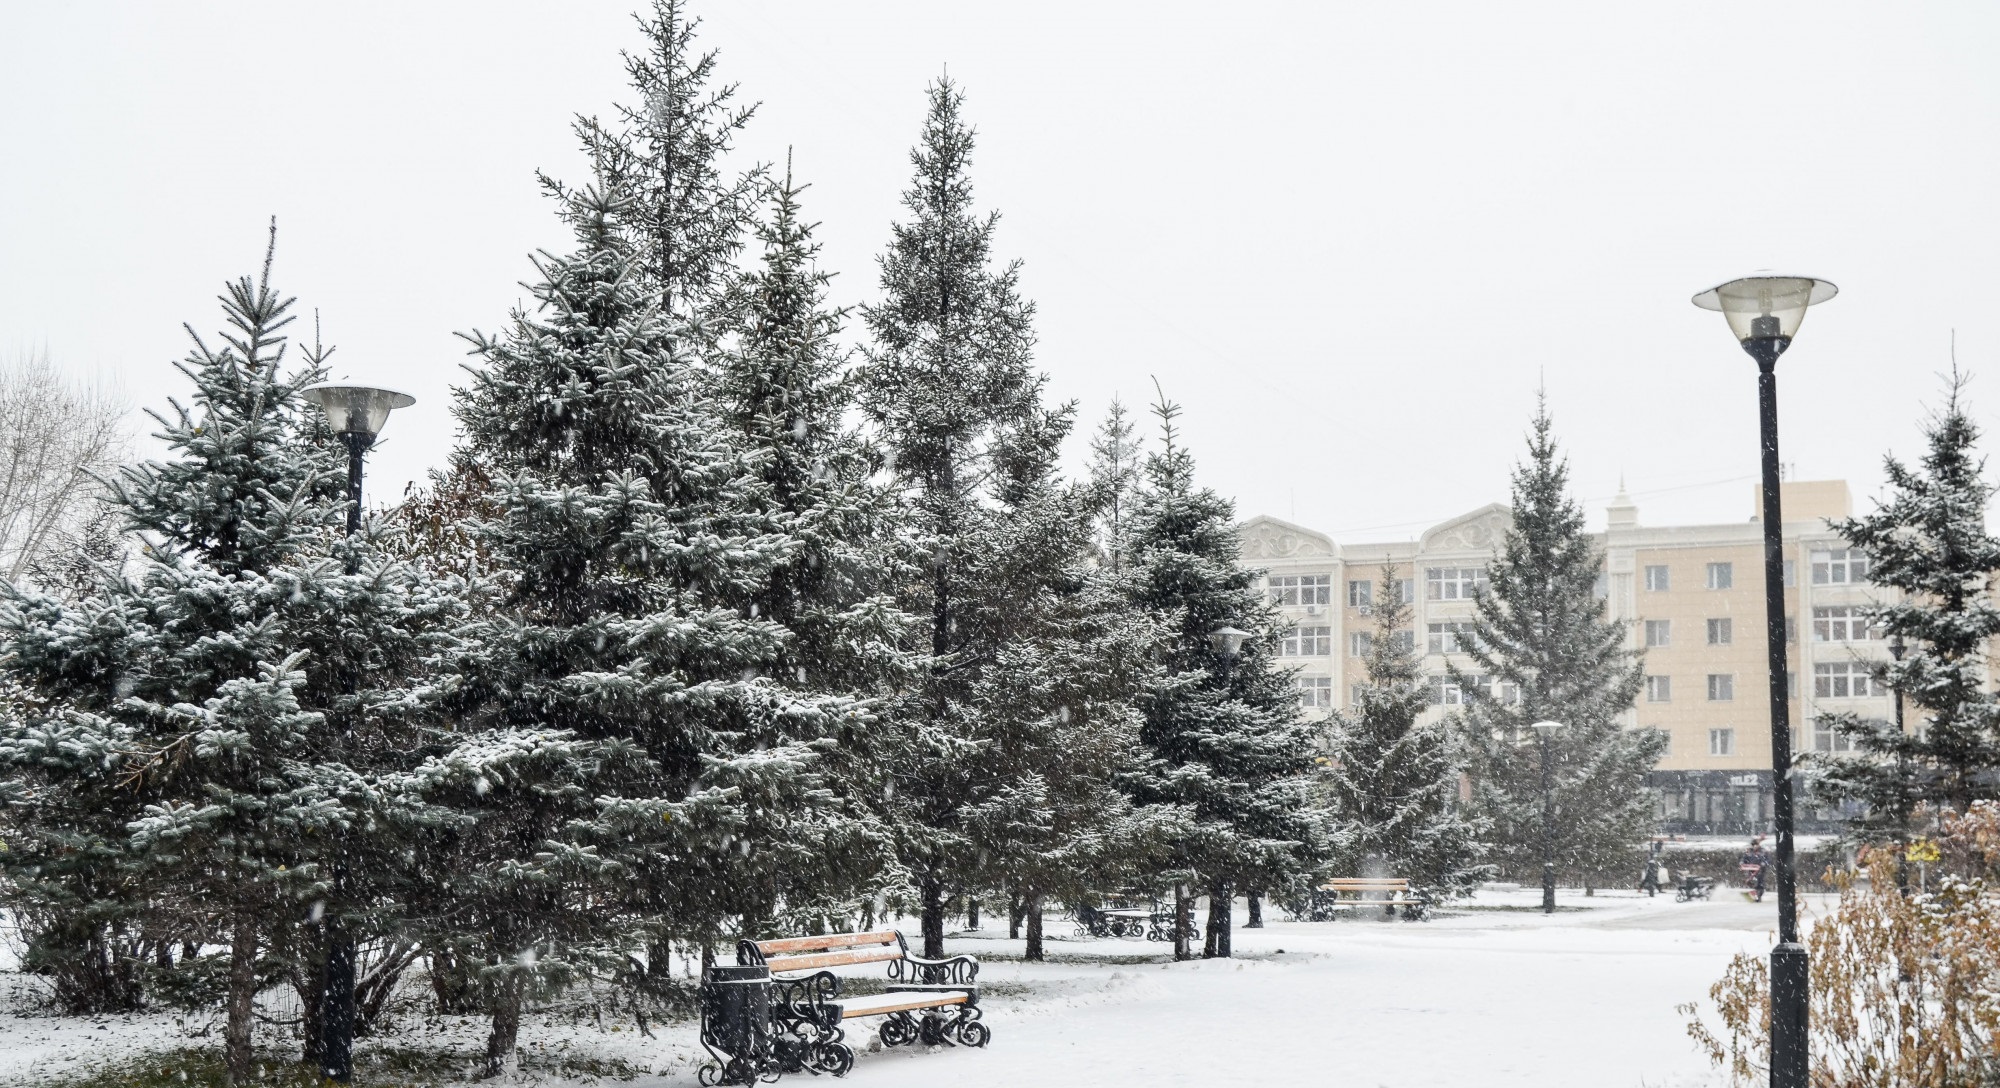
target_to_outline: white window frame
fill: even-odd
[[[1735,755],[1734,746],[1734,736],[1735,730],[1731,727],[1719,727],[1709,729],[1709,755],[1713,757],[1727,757]]]
[[[1332,575],[1328,574],[1272,576],[1269,580],[1269,591],[1271,603],[1281,606],[1306,606],[1330,604]]]
[[[1665,592],[1670,590],[1671,580],[1670,565],[1662,564],[1644,566],[1645,590],[1651,592]]]
[[[1822,724],[1823,719],[1815,717],[1808,722],[1811,751],[1834,754],[1845,754],[1858,750],[1854,738],[1840,733],[1830,725]]]
[[[1872,698],[1888,695],[1887,690],[1880,690],[1872,674],[1873,662],[1856,660],[1814,663],[1814,698],[1823,699]]]
[[[1734,701],[1734,674],[1724,674],[1707,674],[1707,701],[1715,702]]]
[[[1484,587],[1489,580],[1485,568],[1451,567],[1426,568],[1426,599],[1439,601],[1460,600],[1472,600],[1476,590]]]
[[[1810,552],[1813,585],[1828,585],[1858,584],[1867,581],[1870,564],[1867,555],[1858,548],[1832,548]]]
[[[1733,622],[1731,618],[1722,617],[1720,618],[1707,618],[1706,623],[1706,632],[1707,644],[1713,646],[1733,645]]]
[[[1349,657],[1364,658],[1371,654],[1374,635],[1370,632],[1350,632],[1349,647]]]
[[[1464,694],[1458,686],[1452,683],[1448,675],[1434,674],[1428,677],[1428,687],[1431,706],[1459,706],[1465,704]]]
[[[1733,560],[1706,563],[1706,588],[1710,590],[1733,590]]]
[[[1473,624],[1458,622],[1441,622],[1427,624],[1427,654],[1434,655],[1466,653],[1476,640]]]
[[[1646,675],[1645,680],[1645,694],[1647,703],[1668,703],[1672,701],[1671,694],[1671,675]]]
[[[1837,606],[1816,606],[1813,611],[1814,642],[1872,641],[1875,637],[1872,619],[1866,615],[1868,610],[1866,606],[1841,605]]]
[[[1371,607],[1373,582],[1369,580],[1348,580],[1347,585],[1347,603],[1350,608]]]
[[[1671,646],[1671,620],[1644,620],[1643,635],[1644,646],[1648,648],[1665,648]]]
[[[1329,677],[1318,677],[1302,676],[1295,678],[1302,709],[1331,709],[1333,705],[1333,679]]]

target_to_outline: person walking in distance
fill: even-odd
[[[1766,876],[1772,858],[1764,846],[1762,835],[1752,839],[1749,847],[1739,860],[1739,867],[1751,885],[1752,890],[1745,895],[1760,903],[1765,892]]]

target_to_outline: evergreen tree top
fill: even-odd
[[[339,451],[330,444],[298,444],[297,434],[325,434],[325,423],[298,395],[301,388],[324,379],[327,350],[309,349],[303,366],[289,374],[282,372],[294,299],[282,296],[270,286],[277,228],[274,219],[261,275],[233,280],[219,299],[226,319],[220,347],[213,347],[188,325],[193,351],[176,366],[196,387],[191,404],[170,401],[170,413],[147,410],[161,427],[154,435],[166,445],[168,457],[128,467],[111,483],[115,501],[156,552],[195,558],[223,573],[272,570],[297,554],[303,539],[329,530],[342,514],[331,500],[340,493]]]

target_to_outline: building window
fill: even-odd
[[[1354,684],[1350,690],[1350,700],[1348,705],[1351,707],[1356,707],[1360,705],[1368,686],[1364,684]]]
[[[1296,681],[1299,693],[1301,707],[1305,709],[1324,709],[1332,707],[1333,680],[1329,677],[1299,677]]]
[[[1733,588],[1733,563],[1727,562],[1707,563],[1707,588],[1711,590],[1726,590]]]
[[[1782,562],[1782,584],[1786,589],[1796,586],[1797,582],[1796,561],[1788,559]]]
[[[1869,566],[1866,555],[1858,549],[1843,548],[1811,552],[1812,581],[1814,585],[1859,583],[1866,580]]]
[[[1671,620],[1647,620],[1644,624],[1645,645],[1649,648],[1665,647],[1671,645]]]
[[[1459,687],[1452,683],[1449,676],[1436,675],[1429,677],[1430,704],[1438,706],[1451,706],[1462,705],[1464,701],[1463,693]]]
[[[1825,753],[1848,753],[1856,750],[1853,738],[1841,733],[1826,719],[1815,718],[1810,722],[1812,750]]]
[[[1501,704],[1510,706],[1519,704],[1521,700],[1520,687],[1518,683],[1510,682],[1501,682],[1497,687],[1496,698]]]
[[[1285,631],[1281,646],[1281,656],[1331,656],[1331,626],[1295,626]]]
[[[1655,592],[1664,592],[1669,590],[1670,586],[1669,568],[1665,565],[1649,565],[1644,568],[1645,590]]]
[[[1347,584],[1347,602],[1350,607],[1367,607],[1372,605],[1372,581],[1366,580],[1350,580]]]
[[[1671,701],[1671,677],[1662,675],[1648,675],[1645,679],[1646,700],[1651,703],[1665,703]]]
[[[1730,756],[1734,754],[1734,728],[1716,728],[1709,730],[1709,755],[1714,756]]]
[[[1600,569],[1593,583],[1593,593],[1596,599],[1607,600],[1609,596],[1609,579],[1608,572]]]
[[[1413,653],[1415,645],[1415,633],[1413,629],[1394,631],[1393,640],[1398,652],[1406,654]]]
[[[1373,634],[1366,632],[1352,632],[1350,636],[1350,648],[1349,652],[1351,657],[1364,658],[1372,652]]]
[[[1486,571],[1482,568],[1426,568],[1427,596],[1429,600],[1472,600],[1476,589],[1484,587],[1487,581]]]
[[[1814,693],[1816,698],[1863,698],[1887,694],[1872,676],[1872,664],[1860,661],[1845,661],[1814,665]]]
[[[1708,645],[1730,645],[1733,640],[1733,627],[1732,620],[1728,618],[1711,618],[1706,621],[1707,641]]]
[[[1270,578],[1269,589],[1272,603],[1284,606],[1305,606],[1330,604],[1331,574],[1280,576]]]
[[[1431,655],[1465,653],[1474,645],[1476,638],[1473,625],[1465,623],[1430,623],[1428,627],[1428,637],[1427,652]]]
[[[1798,640],[1798,628],[1797,617],[1788,615],[1785,620],[1785,639],[1787,643],[1796,644]]]
[[[1850,606],[1832,606],[1828,607],[1815,607],[1813,613],[1813,628],[1815,642],[1864,641],[1874,638],[1865,608]]]
[[[1733,674],[1707,674],[1707,696],[1710,701],[1733,701]]]
[[[1401,603],[1406,605],[1415,603],[1416,598],[1415,579],[1399,579],[1396,583],[1398,598]]]

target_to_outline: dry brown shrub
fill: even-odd
[[[1812,1085],[1816,1088],[1965,1088],[2000,1085],[2000,805],[1980,801],[1964,815],[1944,814],[1935,841],[1916,848],[1937,861],[1910,868],[1912,889],[1907,897],[1898,890],[1896,851],[1872,851],[1860,876],[1842,879],[1838,909],[1812,926],[1804,940],[1810,953]],[[1734,1086],[1768,1083],[1769,981],[1766,959],[1739,954],[1710,991],[1719,1023],[1711,1028],[1693,1003],[1680,1007],[1690,1018],[1689,1033]]]

